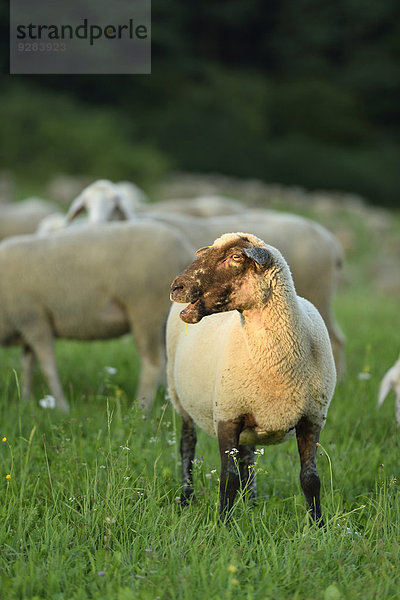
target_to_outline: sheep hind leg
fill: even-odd
[[[219,515],[221,520],[225,520],[229,518],[237,492],[240,487],[239,452],[239,440],[240,434],[243,428],[243,419],[235,419],[227,421],[218,421],[218,440],[221,463],[220,486],[220,511]]]
[[[182,483],[181,504],[184,506],[188,504],[193,494],[193,479],[192,474],[196,443],[197,440],[194,422],[190,418],[186,419],[182,418],[182,424],[180,448],[182,467]]]
[[[324,523],[321,517],[320,496],[320,481],[316,464],[316,450],[320,432],[320,426],[314,424],[305,417],[303,417],[296,426],[296,430],[298,449],[300,457],[301,468],[300,477],[301,486],[306,499],[310,516],[313,521],[317,523],[319,527],[323,527]]]
[[[241,485],[242,490],[251,501],[255,500],[257,496],[255,470],[255,446],[247,446],[239,445],[239,469]]]

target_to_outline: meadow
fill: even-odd
[[[336,315],[347,337],[347,370],[344,379],[338,383],[318,452],[318,466],[322,483],[321,501],[326,527],[323,531],[309,524],[299,480],[299,461],[295,439],[281,446],[267,447],[257,458],[258,501],[254,507],[239,497],[229,526],[217,523],[219,458],[216,441],[199,432],[194,472],[196,500],[188,507],[180,508],[179,421],[160,388],[150,416],[145,416],[134,396],[140,362],[130,338],[92,343],[57,341],[57,356],[62,381],[73,409],[67,417],[39,407],[37,401],[48,393],[39,371],[35,380],[35,402],[25,404],[20,401],[19,349],[0,349],[0,599],[64,600],[105,599],[181,600],[242,598],[251,600],[284,599],[361,600],[397,598],[400,581],[399,560],[400,556],[399,433],[395,426],[393,392],[378,411],[377,394],[382,376],[399,355],[399,297],[379,290],[369,276],[368,264],[375,251],[364,224],[349,220],[346,224],[355,232],[355,247],[348,257],[345,280],[336,297]],[[393,215],[391,236],[400,239],[399,217]]]

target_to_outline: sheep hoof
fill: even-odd
[[[326,526],[324,520],[321,516],[319,517],[317,517],[310,515],[310,523],[312,526],[316,526],[320,529],[326,530]]]
[[[189,490],[191,491],[183,491],[180,498],[180,505],[183,506],[188,506],[194,499],[193,490]]]

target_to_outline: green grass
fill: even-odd
[[[318,463],[322,484],[322,507],[327,526],[325,532],[309,526],[299,482],[299,462],[295,440],[284,445],[266,448],[257,463],[259,500],[254,508],[239,497],[230,526],[219,526],[217,518],[219,461],[216,441],[200,432],[195,465],[196,501],[183,510],[175,501],[180,492],[179,467],[179,420],[160,392],[150,416],[146,419],[134,401],[139,361],[129,338],[107,342],[85,343],[58,342],[57,353],[62,381],[73,406],[68,418],[19,401],[19,353],[17,349],[0,350],[0,600],[27,599],[172,599],[193,600],[206,598],[263,600],[270,599],[397,599],[399,587],[400,496],[398,487],[400,443],[394,420],[393,394],[378,411],[376,400],[381,377],[398,356],[399,299],[378,293],[361,273],[356,289],[349,282],[338,295],[336,311],[348,341],[346,378],[338,384],[322,437]],[[35,381],[36,401],[47,392],[39,372]],[[115,366],[119,371],[111,376],[104,367]],[[358,373],[370,372],[370,379],[359,379]]]

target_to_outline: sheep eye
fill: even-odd
[[[231,259],[236,262],[241,262],[245,259],[244,258],[241,254],[235,254],[231,256]]]

